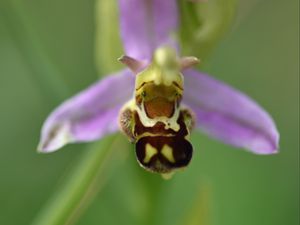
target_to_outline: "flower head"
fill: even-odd
[[[125,69],[110,75],[63,103],[51,113],[42,128],[41,140],[38,148],[40,152],[52,152],[69,143],[94,141],[119,130],[118,117],[120,120],[121,128],[130,139],[136,143],[136,152],[138,160],[143,167],[152,171],[163,172],[182,167],[187,165],[191,159],[192,147],[188,139],[190,131],[194,127],[210,136],[233,146],[246,149],[256,154],[269,154],[276,153],[278,147],[279,135],[273,120],[260,106],[247,96],[239,91],[217,80],[190,67],[199,61],[194,57],[187,57],[179,58],[179,48],[175,38],[178,25],[178,12],[176,0],[119,0],[121,33],[126,56],[121,57],[120,61],[127,65],[129,69]],[[138,127],[134,112],[136,112],[142,125]]]

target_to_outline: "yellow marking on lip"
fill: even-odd
[[[158,152],[156,148],[155,148],[151,145],[150,144],[146,144],[145,149],[145,156],[143,161],[145,162],[143,163],[148,163],[155,154],[157,154],[157,152]]]
[[[145,132],[137,136],[136,137],[137,141],[138,140],[144,137],[162,137],[160,136],[167,137],[173,137],[176,135],[172,134],[167,134],[155,133]]]
[[[175,163],[175,160],[173,154],[173,150],[170,146],[166,145],[164,145],[161,151],[161,153],[165,156],[167,160],[173,163]]]

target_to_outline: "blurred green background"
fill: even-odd
[[[227,146],[198,133],[193,134],[193,142],[197,151],[189,168],[166,181],[141,169],[135,161],[133,150],[127,148],[122,144],[115,144],[116,148],[106,163],[104,175],[97,180],[94,190],[99,190],[99,194],[94,194],[92,203],[81,213],[76,225],[105,224],[145,224],[166,225],[170,224],[227,225],[299,225],[299,46],[299,4],[297,0],[284,1],[280,0],[250,1],[242,0],[236,23],[232,30],[220,43],[205,66],[205,71],[249,94],[270,112],[276,122],[281,135],[280,153],[272,156],[259,156]],[[55,153],[46,155],[37,154],[35,150],[39,139],[40,128],[48,113],[63,100],[89,85],[98,78],[94,58],[95,14],[94,1],[64,0],[34,0],[22,1],[0,0],[0,184],[0,224],[11,225],[30,224],[52,196],[62,187],[73,167],[77,165],[85,151],[89,151],[89,144],[70,145]],[[126,138],[119,136],[118,141],[123,143]]]

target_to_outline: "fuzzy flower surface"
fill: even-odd
[[[187,69],[182,71],[184,78],[184,92],[182,103],[188,107],[194,112],[196,121],[195,128],[210,136],[227,144],[250,151],[257,154],[272,154],[278,151],[279,135],[275,125],[269,114],[251,98],[239,91],[208,75],[193,69]],[[119,132],[118,119],[119,113],[124,104],[131,99],[134,92],[136,75],[129,69],[125,69],[109,75],[64,102],[51,113],[43,125],[38,151],[46,153],[55,151],[69,143],[74,143],[95,141],[109,134]],[[178,27],[178,8],[175,0],[119,0],[120,22],[120,31],[126,56],[144,62],[146,66],[151,63],[153,53],[161,46],[171,46],[178,51],[179,47],[175,37]]]

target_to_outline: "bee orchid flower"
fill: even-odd
[[[119,126],[136,145],[138,162],[145,168],[155,172],[170,172],[165,164],[175,161],[174,168],[179,168],[187,165],[191,157],[192,147],[188,140],[188,136],[193,127],[211,137],[230,145],[250,151],[257,154],[271,154],[276,153],[278,149],[279,135],[275,125],[269,114],[253,100],[243,93],[212,77],[190,67],[199,61],[194,57],[187,57],[179,58],[179,47],[175,37],[178,27],[178,8],[175,0],[119,0],[120,29],[125,55],[119,60],[129,67],[109,75],[64,102],[50,114],[43,126],[38,151],[46,153],[55,151],[69,143],[88,142],[93,141],[120,130]],[[164,158],[156,159],[155,164],[149,165],[152,156],[156,154],[158,150],[154,145],[163,145],[159,151],[163,152]],[[138,111],[139,122],[134,119],[133,111]],[[143,131],[138,130],[138,123],[142,124]],[[172,136],[176,141],[176,146],[172,146]],[[143,85],[143,91],[137,90]],[[183,128],[177,126],[182,124]],[[143,148],[145,152],[138,148]],[[149,135],[151,139],[147,139]]]

